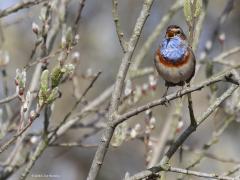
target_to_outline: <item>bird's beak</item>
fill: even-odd
[[[175,33],[172,31],[168,31],[166,34],[167,38],[169,38],[169,39],[175,36]]]
[[[175,36],[175,32],[169,30],[169,31],[166,32],[167,45],[168,47],[168,43],[171,41],[169,40]]]

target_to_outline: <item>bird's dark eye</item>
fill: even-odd
[[[182,31],[178,30],[177,29],[176,34],[181,34],[181,32]]]

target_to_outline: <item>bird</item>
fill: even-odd
[[[177,25],[171,25],[167,27],[165,36],[156,51],[154,61],[156,69],[158,73],[165,81],[165,85],[167,88],[163,96],[166,96],[168,91],[169,87],[178,86],[182,86],[182,87],[190,82],[195,73],[196,60],[193,52],[191,47],[188,43],[187,38],[182,29]]]

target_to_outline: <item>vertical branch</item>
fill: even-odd
[[[191,7],[191,22],[187,21],[187,23],[189,27],[189,37],[188,41],[190,46],[192,46],[194,37],[195,23],[196,25],[197,16],[195,16],[196,6],[197,0],[194,0],[193,3],[190,3]]]
[[[207,13],[208,1],[209,0],[203,0],[203,6],[197,22],[196,21],[195,32],[194,37],[196,38],[193,41],[191,47],[192,45],[192,49],[194,53],[195,52],[198,46],[199,39],[202,31],[203,23],[205,19]]]
[[[142,30],[147,18],[149,15],[149,13],[153,0],[145,0],[141,11],[134,28],[133,33],[128,43],[128,47],[127,51],[124,55],[122,59],[122,62],[119,68],[118,75],[117,73],[116,81],[112,97],[111,101],[110,110],[110,114],[113,115],[112,113],[116,111],[119,103],[123,87],[125,78],[130,65],[132,56],[140,36]]]
[[[190,116],[191,126],[196,126],[197,124],[196,125],[196,120],[194,114],[192,102],[192,97],[190,92],[187,96],[188,100],[188,107]],[[190,87],[190,84],[187,85]]]
[[[125,54],[127,50],[127,44],[124,39],[124,35],[122,31],[121,30],[120,26],[119,17],[117,10],[118,4],[118,0],[112,0],[112,12],[115,25],[116,29],[116,30],[120,44],[122,49]]]
[[[112,137],[114,130],[117,125],[114,121],[116,117],[119,103],[124,84],[125,79],[131,62],[132,56],[140,36],[142,30],[145,23],[150,12],[150,9],[153,3],[153,0],[144,0],[142,9],[139,16],[137,20],[131,37],[128,43],[127,51],[123,56],[121,65],[120,65],[115,84],[114,88],[110,105],[109,114],[109,121],[107,126],[104,131],[102,138],[94,158],[87,179],[89,180],[95,180],[103,163],[104,158],[109,146],[110,141]]]
[[[197,16],[195,16],[196,6],[197,0],[194,0],[193,3],[189,3],[191,4],[191,22],[188,22],[189,28],[189,45],[192,47],[193,42],[194,38],[194,34],[195,26],[197,18]],[[190,92],[187,96],[188,100],[188,107],[190,116],[191,126],[196,127],[196,122],[193,110],[192,99],[191,93]],[[190,87],[190,83],[188,83],[187,86]]]
[[[0,129],[1,129],[1,133],[4,134],[5,134],[8,128],[10,122],[9,120],[11,117],[13,113],[10,104],[5,103],[7,104],[4,105],[6,109],[7,117],[9,119],[5,120],[3,119],[1,126],[3,126]],[[5,97],[8,97],[9,93],[8,82],[8,75],[7,70],[4,66],[1,73],[2,73],[2,81],[3,93]],[[3,58],[10,58],[5,56],[7,56],[8,55],[3,55],[6,57]]]
[[[159,23],[156,27],[152,33],[148,38],[144,44],[140,49],[133,61],[132,65],[131,66],[131,70],[137,70],[145,56],[148,51],[149,53],[149,51],[151,47],[155,41],[159,36],[159,35],[163,29],[169,22],[179,9],[181,9],[183,4],[182,3],[181,1],[177,0],[175,2],[170,8],[167,14],[164,15],[159,22]]]

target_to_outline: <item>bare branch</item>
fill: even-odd
[[[7,8],[8,9],[2,10],[0,12],[0,18],[4,17],[8,15],[16,12],[22,9],[29,8],[35,5],[37,5],[41,3],[49,1],[50,0],[30,0],[28,1],[24,1],[19,3]]]
[[[68,148],[71,147],[75,147],[90,148],[95,148],[99,146],[96,144],[86,144],[74,142],[72,143],[55,143],[50,145],[50,147],[64,147]]]
[[[231,177],[218,175],[213,173],[209,174],[210,173],[205,173],[201,172],[193,171],[185,169],[177,168],[173,167],[169,167],[171,168],[167,171],[170,172],[174,172],[183,174],[190,175],[198,177],[211,178],[211,179],[226,180],[235,180],[235,178]]]
[[[238,46],[239,47],[235,47],[227,51],[222,53],[213,59],[213,62],[218,63],[225,65],[234,65],[232,64],[228,61],[225,60],[226,58],[236,53],[240,52],[240,47]]]
[[[216,143],[216,141],[219,137],[224,131],[228,126],[235,118],[234,117],[230,117],[229,119],[228,117],[226,121],[225,119],[225,122],[221,128],[217,131],[213,133],[212,138],[202,147],[202,151],[201,152],[196,160],[194,160],[194,162],[189,165],[188,165],[186,169],[188,169],[192,168],[198,164],[202,159],[202,158],[206,156],[206,150],[208,150],[212,145]]]
[[[146,110],[154,107],[160,105],[164,105],[164,103],[168,102],[187,94],[191,92],[197,91],[200,90],[205,87],[210,85],[211,84],[222,81],[226,81],[226,77],[231,76],[231,72],[229,71],[228,71],[224,73],[220,73],[220,75],[215,76],[206,81],[202,82],[195,86],[191,86],[190,88],[186,88],[180,91],[180,93],[178,92],[173,93],[163,98],[156,100],[134,109],[129,111],[124,114],[120,115],[117,121],[115,122],[120,123],[131,117],[136,115]]]
[[[119,68],[114,88],[110,105],[109,114],[109,122],[107,128],[106,128],[102,137],[101,142],[98,148],[91,166],[88,176],[87,180],[92,180],[96,179],[97,176],[102,164],[109,145],[112,136],[115,128],[116,126],[113,125],[113,122],[115,119],[118,108],[119,103],[122,91],[124,85],[124,81],[128,71],[132,57],[134,51],[144,25],[149,15],[151,6],[152,6],[153,0],[146,0],[143,2],[143,6],[139,16],[136,23],[131,37],[128,43],[128,48],[122,59],[122,62]]]
[[[36,116],[32,116],[27,125],[26,125],[15,135],[9,140],[0,147],[0,153],[4,152],[10,145],[16,141],[18,137],[19,137],[31,126],[35,119],[39,117],[39,114],[42,108],[43,107],[39,107],[36,112],[35,115]]]
[[[57,138],[58,137],[57,134],[58,131],[62,126],[68,119],[72,114],[73,112],[82,101],[83,99],[89,91],[93,85],[94,84],[101,73],[100,72],[96,74],[96,75],[93,79],[89,85],[85,90],[82,95],[77,101],[74,105],[69,113],[67,113],[61,122],[50,135],[41,141],[38,145],[35,152],[34,153],[31,159],[27,165],[27,166],[21,176],[20,180],[26,179],[27,176],[30,172],[35,163],[45,150],[48,146],[50,144],[54,142]]]
[[[85,5],[85,1],[87,0],[79,0],[80,2],[79,3],[78,12],[76,17],[74,26],[73,33],[76,34],[78,30],[79,22],[81,18],[83,9]]]
[[[19,96],[16,94],[13,95],[0,100],[0,104],[4,104],[9,102],[17,98]]]
[[[168,171],[170,168],[167,164],[169,160],[177,150],[184,142],[196,129],[197,128],[191,125],[180,135],[180,136],[176,141],[170,148],[162,159],[159,165],[158,165],[147,170],[141,172],[135,175],[131,178],[129,179],[134,179],[134,178],[135,177],[139,177],[135,179],[142,179],[153,175],[161,171]],[[218,108],[220,104],[230,96],[238,87],[238,85],[232,85],[221,97],[217,98],[215,102],[204,112],[202,116],[200,116],[197,120],[197,126],[198,126],[207,119],[208,116]]]
[[[112,12],[115,25],[116,29],[116,30],[120,44],[122,49],[125,54],[127,50],[127,43],[124,39],[124,35],[122,31],[121,30],[120,25],[118,11],[117,13],[118,1],[116,0],[112,0],[112,4],[113,4],[112,8]]]

